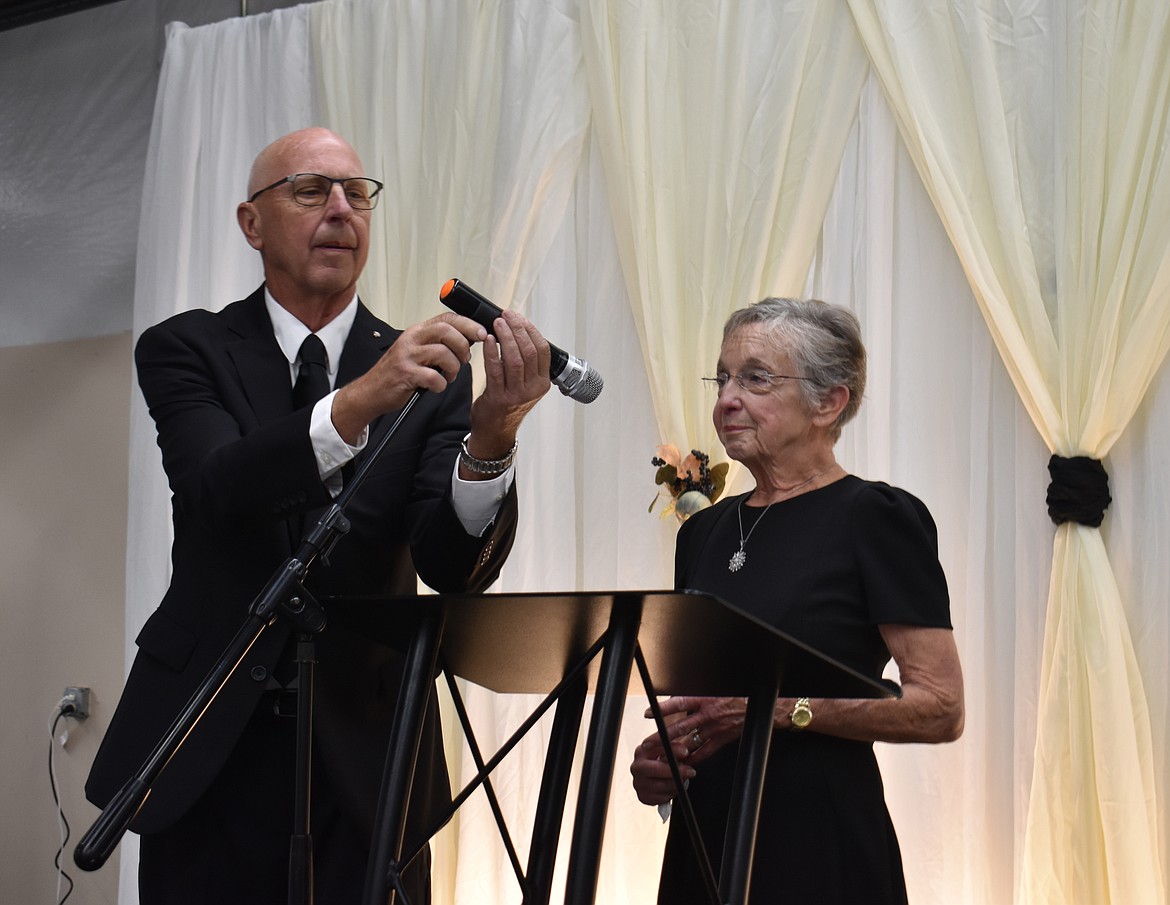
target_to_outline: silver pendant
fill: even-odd
[[[729,570],[732,572],[736,572],[742,568],[746,561],[746,555],[742,547],[731,556],[729,563]]]

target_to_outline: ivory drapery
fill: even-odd
[[[441,311],[436,294],[445,279],[456,275],[502,305],[526,312],[554,340],[582,354],[580,345],[568,345],[578,294],[540,282],[550,247],[562,236],[581,177],[589,119],[575,2],[406,4],[346,0],[312,6],[322,119],[363,148],[363,160],[388,186],[368,267],[361,283],[362,296],[394,324],[411,324]],[[518,886],[485,799],[479,792],[436,840],[434,890],[437,901],[509,902]],[[532,824],[548,729],[546,721],[507,760],[501,808],[517,840],[521,864],[526,864],[528,842],[523,830]],[[459,683],[481,745],[490,755],[511,733],[535,702],[503,697]],[[477,772],[450,709],[446,710],[448,753],[454,778],[466,781]],[[507,584],[510,562],[501,584],[517,590],[568,588],[573,580],[544,555],[544,581]],[[537,446],[530,420],[521,430],[520,485],[526,489]],[[573,405],[552,394],[537,418],[571,420]],[[522,524],[532,526],[547,520],[547,516],[522,489]],[[547,287],[543,301],[532,298],[537,285]],[[559,537],[563,530],[552,524],[543,536]],[[612,380],[620,372],[603,367]]]
[[[902,485],[925,500],[936,517],[967,686],[967,730],[955,746],[878,746],[890,807],[902,844],[912,901],[1004,905],[1012,901],[1031,784],[1043,625],[1042,601],[1053,551],[1042,506],[1044,448],[993,347],[946,234],[896,138],[886,103],[871,85],[837,179],[826,227],[804,224],[818,256],[808,292],[854,307],[861,318],[872,363],[866,403],[837,448],[850,471]],[[486,133],[495,136],[510,180],[562,171],[533,166],[489,118],[464,106],[488,91],[433,71],[437,58],[457,67],[449,47],[500,46],[467,33],[474,23],[511,34],[510,46],[530,35],[555,35],[564,53],[584,59],[576,3],[515,0],[505,10],[455,21],[443,17],[444,3],[370,0],[409,40],[392,53],[393,40],[340,29],[328,40],[312,32],[336,3],[328,2],[169,33],[146,177],[135,303],[135,331],[185,307],[219,307],[251,290],[259,279],[258,261],[237,232],[233,215],[254,152],[279,134],[313,122],[362,130],[355,141],[374,177],[394,176],[404,186],[381,204],[372,232],[391,264],[361,292],[400,324],[439,311],[429,277],[398,275],[437,234],[475,246],[482,238],[447,220],[484,219],[483,203],[510,224],[531,222],[479,194],[473,209],[398,211],[397,206],[427,207],[431,193],[413,192],[405,153],[394,146],[425,129],[436,146],[419,155],[454,160],[450,142]],[[507,295],[511,277],[485,269],[481,288],[502,305],[521,305],[551,340],[596,364],[607,379],[603,397],[588,407],[551,396],[524,423],[519,464],[521,519],[516,545],[498,584],[501,591],[648,588],[669,584],[674,526],[645,511],[654,493],[649,459],[661,435],[608,204],[608,168],[590,129],[559,218],[524,240],[492,235],[499,248],[545,249],[533,277],[523,253],[514,296]],[[1164,370],[1109,455],[1114,503],[1102,528],[1131,622],[1152,713],[1162,792],[1169,776],[1166,763],[1170,564],[1163,552],[1170,529],[1170,477],[1163,463],[1170,440],[1170,375]],[[168,507],[152,430],[135,387],[128,567],[127,648],[166,584]],[[663,829],[653,811],[632,801],[625,765],[618,759],[598,900],[609,905],[642,905],[652,899]],[[516,884],[475,798],[457,820],[458,865],[438,864],[436,903],[516,902]],[[528,103],[570,144],[574,125],[594,112],[588,94],[535,98],[512,61],[503,71],[498,115],[523,121]],[[500,775],[521,831],[538,755],[529,750]],[[510,731],[512,703],[480,693],[470,704],[476,724],[493,736]],[[646,731],[640,698],[632,695],[620,750],[629,752]],[[752,29],[777,3],[740,2],[728,29]],[[137,901],[132,835],[123,845],[122,903]],[[433,272],[475,280],[463,261],[426,251]],[[362,117],[419,122],[398,136],[373,135]],[[719,347],[687,336],[681,349],[708,369]],[[354,110],[325,122],[317,103],[331,91]],[[644,74],[648,87],[666,95],[665,69],[652,60]],[[507,188],[534,201],[539,218],[555,190]],[[1041,69],[1052,67],[1051,45],[1024,45]],[[1037,204],[1027,231],[1043,233],[1052,205]],[[344,92],[322,85],[322,70],[349,74]],[[320,57],[324,46],[355,57],[349,67]],[[1025,157],[1034,170],[1050,155],[1044,144]],[[373,17],[350,5],[354,24],[368,30]],[[707,212],[714,224],[737,229],[725,212]],[[444,77],[447,95],[417,80]],[[459,99],[450,110],[421,97]],[[997,27],[996,41],[1026,41]]]
[[[616,234],[664,442],[711,451],[716,441],[709,415],[711,402],[697,380],[712,369],[725,319],[734,310],[767,295],[800,294],[816,248],[816,239],[852,122],[866,69],[847,10],[839,3],[806,2],[756,5],[747,16],[739,5],[698,1],[633,3],[622,0],[588,0],[582,4],[582,27],[596,131],[605,165]]]
[[[181,23],[169,24],[147,158],[136,263],[133,315],[133,335],[178,312],[199,307],[218,308],[256,288],[263,276],[254,252],[242,240],[235,222],[235,205],[245,197],[250,159],[272,138],[313,121],[308,60],[308,8],[302,6],[281,15],[230,20],[192,30]],[[155,429],[136,385],[132,390],[126,573],[126,666],[133,661],[137,633],[164,593],[169,579],[170,514],[169,491],[155,442]],[[129,833],[120,847],[119,905],[137,905],[137,837]]]
[[[436,314],[438,291],[447,278],[457,276],[506,307],[525,308],[537,272],[562,221],[584,148],[589,116],[572,2],[561,0],[538,8],[519,3],[392,4],[342,0],[312,5],[315,74],[323,119],[363,150],[363,162],[386,183],[385,204],[379,205],[379,241],[375,244],[360,288],[379,314],[394,323],[413,323]]]
[[[944,0],[849,0],[867,50],[895,111],[899,128],[952,240],[1018,391],[1049,449],[1060,456],[1104,459],[1138,407],[1170,344],[1170,222],[1164,215],[1170,196],[1170,32],[1164,4],[977,2],[957,6]],[[1041,677],[1035,764],[1024,846],[1020,902],[1123,903],[1164,901],[1150,714],[1120,595],[1100,530],[1067,522],[1056,530]]]

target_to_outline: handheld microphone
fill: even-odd
[[[578,359],[549,342],[551,354],[550,367],[550,378],[563,394],[581,403],[590,403],[601,393],[604,383],[600,374],[585,361]],[[439,299],[456,313],[471,318],[492,333],[494,320],[502,315],[502,310],[486,298],[457,279],[453,278],[447,281],[440,290]]]

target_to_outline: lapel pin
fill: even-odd
[[[382,334],[379,330],[374,330],[373,333],[373,337],[376,338],[380,338]]]

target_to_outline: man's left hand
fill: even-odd
[[[549,374],[551,355],[549,345],[534,325],[517,312],[505,310],[493,325],[495,335],[486,337],[483,350],[486,384],[484,392],[473,402],[471,413],[471,434],[467,442],[469,454],[478,459],[493,460],[505,457],[514,445],[520,424],[525,416],[548,391],[551,385]]]

